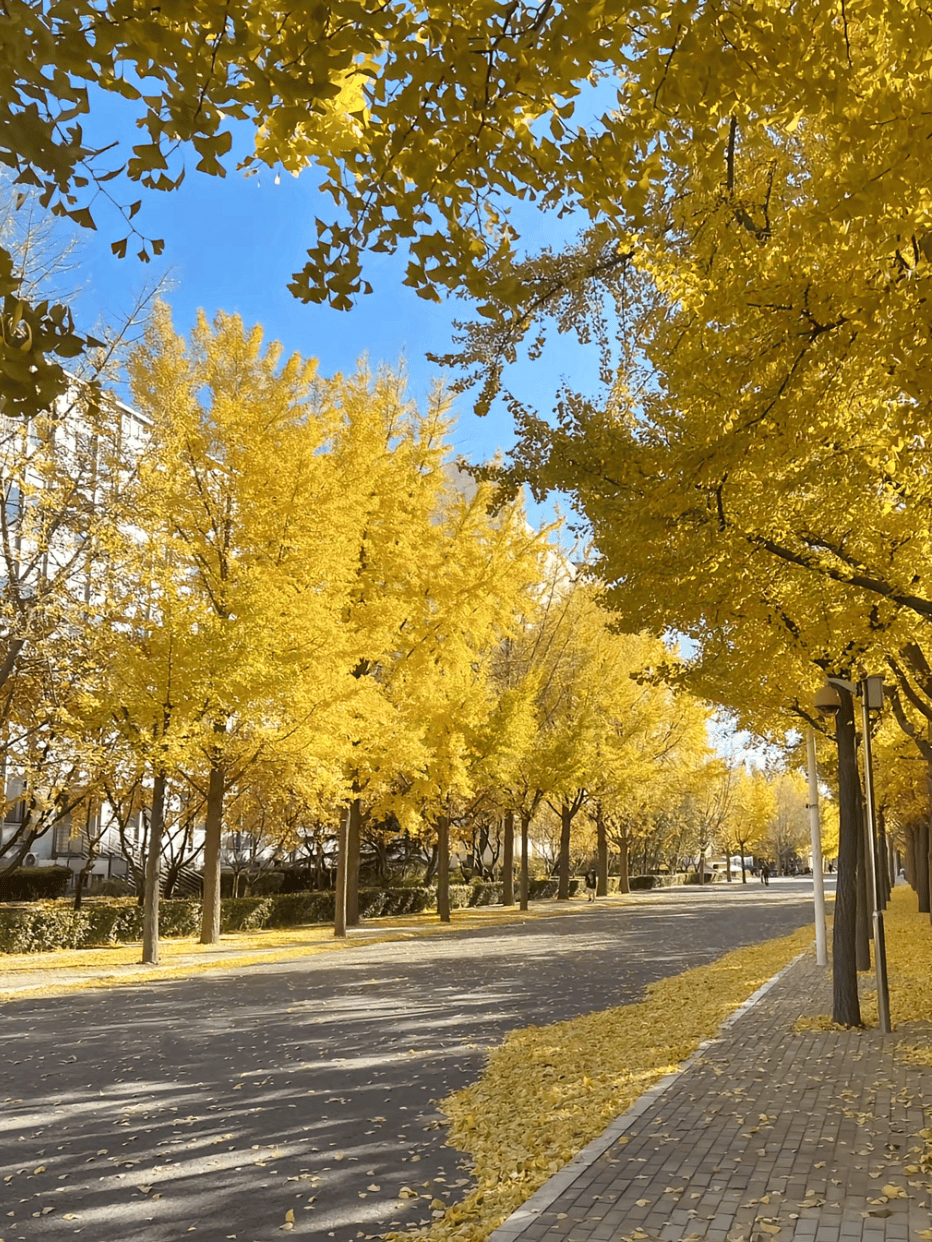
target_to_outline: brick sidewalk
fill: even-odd
[[[679,1072],[642,1098],[493,1234],[489,1242],[917,1242],[932,1225],[930,1174],[919,1169],[925,1142],[920,1132],[932,1123],[932,1069],[906,1063],[896,1052],[903,1038],[932,1046],[932,1032],[792,1032],[797,1016],[831,1012],[831,973],[804,956],[764,988]]]

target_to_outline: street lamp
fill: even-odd
[[[875,972],[877,984],[879,1026],[882,1033],[890,1033],[889,996],[883,912],[876,839],[873,770],[870,730],[870,712],[883,709],[883,680],[878,674],[862,678],[857,684],[836,676],[827,676],[827,684],[816,694],[815,705],[820,714],[834,716],[842,704],[837,691],[841,689],[860,699],[862,714],[862,734],[864,750],[864,803],[865,864],[867,868],[868,886],[872,896],[873,912],[872,916]]]
[[[815,730],[811,725],[808,729],[807,746],[808,790],[809,797],[808,805],[810,824],[810,839],[812,859],[814,915],[816,942],[816,958],[818,966],[825,966],[827,962],[826,930],[824,885],[819,816],[818,791],[818,779],[816,761]]]

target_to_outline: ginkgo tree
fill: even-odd
[[[410,772],[425,761],[420,737],[390,689],[403,657],[423,634],[422,621],[433,597],[430,577],[424,565],[437,565],[438,517],[448,486],[449,401],[439,388],[432,392],[423,412],[406,395],[403,375],[383,369],[373,375],[362,366],[353,376],[337,376],[318,385],[317,399],[339,426],[333,445],[334,462],[346,486],[344,501],[354,512],[353,565],[339,619],[351,654],[343,687],[347,748],[340,768],[348,797],[338,825],[338,867],[335,929],[337,936],[359,921],[358,878],[362,826],[374,815],[397,816],[413,827],[406,805],[396,804],[399,778],[403,787]]]
[[[628,675],[616,683],[605,731],[599,744],[593,784],[600,844],[603,834],[618,855],[619,891],[629,892],[630,860],[639,845],[657,866],[658,855],[665,852],[667,814],[679,807],[683,789],[694,785],[708,768],[708,706],[683,689],[676,690],[658,677],[658,670],[671,663],[671,653],[661,640],[644,635],[619,635],[627,648],[624,668]]]
[[[829,331],[817,314],[802,335],[794,306],[765,317],[758,252],[735,242],[732,225],[709,194],[705,203],[684,194],[682,212],[708,213],[697,246],[669,244],[669,213],[657,196],[657,250],[630,279],[621,274],[610,292],[619,308],[618,329],[634,338],[600,402],[565,393],[556,426],[526,411],[515,477],[573,491],[592,528],[611,602],[627,626],[663,633],[671,626],[688,635],[698,647],[740,653],[728,669],[731,686],[721,701],[743,707],[762,681],[778,680],[781,666],[796,669],[782,683],[787,708],[821,670],[855,678],[878,667],[891,666],[904,694],[923,702],[924,629],[928,624],[923,535],[929,496],[917,441],[905,455],[904,428],[916,409],[881,353],[862,359]],[[577,289],[556,281],[549,308],[562,319],[591,324],[600,313],[594,282],[581,277]],[[859,816],[854,800],[847,801],[842,833],[856,844]],[[479,326],[473,336],[480,349],[496,346]],[[840,874],[840,892],[854,886],[847,861]],[[544,263],[527,275],[544,284]],[[507,325],[510,310],[502,303],[497,323]],[[780,201],[774,193],[771,209],[776,230]],[[838,917],[835,936],[854,923]],[[860,1020],[838,1006],[838,1020]],[[772,297],[787,295],[786,278]]]
[[[544,800],[560,822],[558,899],[569,898],[571,836],[574,822],[588,802],[591,767],[610,691],[602,680],[611,661],[605,646],[607,619],[567,558],[551,555],[539,588],[534,610],[508,649],[504,671],[511,681],[515,703],[533,712],[534,732],[525,735],[525,746],[514,754],[502,788],[505,806],[521,818],[521,905],[527,901],[528,827]]]
[[[106,626],[100,628],[100,640],[107,648],[98,652],[97,677],[86,677],[85,693],[103,720],[109,723],[122,751],[123,782],[139,786],[147,824],[145,839],[142,961],[152,965],[159,963],[159,913],[165,826],[171,817],[170,796],[196,752],[202,705],[209,691],[209,654],[192,638],[207,618],[200,600],[185,590],[185,571],[173,559],[169,548],[142,535],[149,516],[137,492],[131,503],[138,526],[124,522],[118,530],[108,567],[112,587],[106,598]]]
[[[774,850],[768,835],[778,815],[778,793],[767,773],[758,768],[743,763],[735,766],[731,774],[731,786],[728,810],[720,832],[727,858],[736,851],[741,859],[741,876],[743,884],[747,882],[747,856],[755,854],[767,857],[780,857],[780,847]],[[728,880],[732,879],[730,864],[727,870]],[[781,833],[779,839],[782,844],[786,835]]]
[[[200,606],[187,634],[177,634],[190,660],[199,652],[197,681],[190,688],[177,683],[173,693],[197,722],[198,760],[188,765],[192,780],[202,773],[205,814],[203,942],[214,942],[219,936],[220,863],[224,800],[237,775],[267,748],[316,723],[316,755],[340,758],[341,744],[331,727],[352,657],[342,617],[358,554],[358,515],[331,444],[339,426],[331,406],[311,402],[315,365],[296,356],[283,361],[277,344],[263,349],[260,329],[246,332],[237,317],[220,315],[212,326],[201,316],[187,343],[173,331],[167,307],[161,305],[129,366],[135,400],[152,425],[139,468],[139,503],[146,516],[146,533],[179,577],[175,592]]]
[[[421,604],[409,613],[396,658],[385,672],[386,691],[422,748],[422,760],[415,768],[399,773],[404,800],[396,805],[396,814],[404,818],[404,804],[419,811],[435,829],[438,846],[438,910],[442,920],[449,921],[449,828],[462,806],[481,794],[500,758],[505,759],[510,744],[506,729],[515,721],[496,694],[491,668],[503,645],[513,640],[533,605],[533,593],[539,582],[545,539],[528,525],[521,504],[511,504],[491,513],[492,490],[488,484],[459,491],[447,484],[439,496],[430,541],[421,547],[414,583]]]

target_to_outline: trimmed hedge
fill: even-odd
[[[71,902],[35,903],[25,907],[0,909],[0,953],[31,953],[137,942],[142,939],[142,910],[133,899],[117,899],[110,901],[85,901],[79,911],[74,910]],[[200,929],[200,902],[188,900],[170,900],[160,903],[160,935],[167,938],[191,936]]]
[[[629,885],[631,891],[638,891],[659,888],[682,886],[690,881],[685,873],[651,873],[629,877]]]
[[[24,907],[0,907],[0,953],[28,953],[138,942],[142,937],[142,910],[133,897],[105,900],[85,899],[80,911],[75,911],[70,902],[34,902]],[[307,891],[294,893],[221,900],[221,932],[248,931],[332,922],[334,915],[334,893]],[[436,908],[436,889],[431,887],[405,887],[388,889],[364,889],[359,892],[360,916],[369,918],[419,913]],[[201,902],[188,899],[171,899],[160,902],[160,936],[169,939],[196,935],[200,929]],[[450,899],[453,909],[500,904],[503,894],[502,883],[477,880],[470,883],[450,885]],[[531,880],[528,897],[542,900],[557,896],[557,879]],[[572,877],[569,888],[571,897],[581,891],[582,880]],[[610,891],[617,891],[617,877],[609,878]]]
[[[545,879],[530,879],[528,894],[530,899],[542,899],[553,898],[557,896],[559,882],[557,877],[549,877]],[[569,895],[574,896],[582,890],[583,880],[576,877],[571,877],[569,883]]]
[[[53,866],[51,867],[20,867],[0,875],[0,902],[33,901],[47,899],[63,898],[72,871],[68,867]]]

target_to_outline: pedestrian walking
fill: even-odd
[[[586,872],[585,879],[585,884],[588,900],[592,903],[595,899],[597,884],[597,872],[595,868],[591,868]]]
[[[769,886],[770,870],[769,866],[767,862],[763,862],[761,866],[761,881],[765,886]]]

